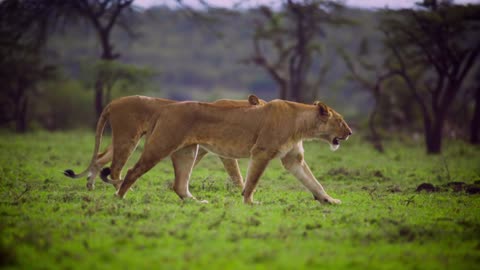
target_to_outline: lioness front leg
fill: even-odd
[[[296,147],[292,150],[285,156],[282,159],[282,163],[285,168],[291,173],[306,187],[311,191],[315,199],[323,203],[338,204],[342,201],[333,198],[327,194],[323,187],[316,179],[309,168],[306,162],[304,161],[303,150],[301,143],[299,143],[298,147]]]
[[[274,154],[270,154],[268,151],[262,150],[257,149],[259,148],[253,148],[251,158],[248,166],[245,187],[242,193],[244,197],[244,203],[249,204],[253,204],[253,194],[256,186],[261,176],[272,158],[273,158]]]

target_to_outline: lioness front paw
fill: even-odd
[[[314,196],[315,200],[316,200],[323,204],[340,204],[343,202],[341,201],[333,198],[327,195],[320,197]]]
[[[244,204],[251,205],[257,205],[261,204],[261,203],[257,201],[253,201],[252,199],[244,199]]]
[[[328,204],[341,204],[341,200],[332,198],[333,197],[325,197],[319,200],[321,203]]]
[[[197,203],[207,204],[210,203],[206,200],[199,200],[196,198],[192,196],[193,197],[186,197],[182,198],[182,201],[186,203],[194,202]]]

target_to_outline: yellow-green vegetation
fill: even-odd
[[[243,205],[240,193],[229,181],[217,157],[209,155],[194,170],[191,182],[191,192],[200,199],[208,199],[209,205],[180,200],[171,189],[173,171],[170,160],[165,160],[141,178],[122,201],[114,197],[114,188],[97,180],[95,191],[87,191],[84,180],[73,180],[63,176],[63,170],[69,168],[81,172],[88,164],[93,146],[92,133],[70,132],[66,133],[38,133],[26,135],[1,134],[0,140],[0,267],[15,269],[250,269],[296,269],[306,268],[329,269],[475,269],[480,264],[480,194],[468,194],[463,190],[456,192],[444,185],[450,182],[463,182],[470,184],[480,180],[480,149],[460,142],[446,142],[443,156],[427,156],[422,145],[412,142],[387,142],[387,154],[378,154],[356,136],[342,144],[338,152],[331,152],[326,143],[310,142],[305,144],[306,158],[313,172],[332,196],[343,201],[339,206],[321,205],[276,161],[272,162],[260,181],[255,197],[259,205]],[[431,193],[415,191],[418,185],[425,182],[430,183],[441,189]],[[245,160],[240,163],[244,173],[247,165]],[[137,152],[127,167],[139,157]]]

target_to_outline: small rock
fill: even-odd
[[[416,192],[420,192],[422,191],[429,192],[429,193],[437,191],[437,189],[432,184],[428,183],[423,183],[421,184],[417,187]]]
[[[322,225],[320,224],[307,224],[305,227],[306,230],[311,230],[318,229],[322,228]]]
[[[474,184],[469,184],[471,185],[466,185],[465,188],[465,192],[469,194],[479,194],[480,192],[480,185]]]

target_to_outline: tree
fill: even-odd
[[[102,50],[100,57],[101,60],[109,62],[113,61],[120,57],[120,54],[114,50],[111,39],[113,30],[115,26],[120,25],[128,31],[130,31],[126,22],[122,21],[125,11],[129,10],[134,0],[77,0],[73,1],[69,1],[73,10],[77,11],[81,16],[89,22],[95,30]],[[104,92],[106,88],[106,84],[103,79],[108,76],[100,69],[94,87],[95,93],[94,106],[97,118],[99,117],[106,102],[104,99]]]
[[[8,0],[0,3],[0,81],[2,81],[2,87],[0,103],[1,107],[2,123],[7,123],[14,122],[16,131],[21,132],[27,131],[28,112],[32,96],[36,91],[37,84],[41,81],[53,78],[55,74],[55,67],[45,62],[40,55],[47,36],[49,26],[55,22],[55,11],[49,9],[47,5],[37,4],[37,2],[32,0]]]
[[[283,9],[277,12],[266,6],[262,6],[258,9],[261,18],[257,20],[253,41],[254,55],[247,61],[262,67],[278,85],[280,98],[304,102],[316,96],[318,88],[324,76],[328,71],[328,61],[323,61],[323,67],[319,58],[325,48],[318,41],[325,36],[324,25],[342,25],[350,22],[337,14],[343,7],[332,1],[307,0],[301,1],[294,1],[288,0],[283,3]]]
[[[368,124],[371,135],[370,140],[375,149],[381,153],[385,152],[381,136],[377,129],[376,122],[377,114],[379,113],[382,95],[382,86],[384,81],[394,76],[395,74],[389,71],[385,71],[375,63],[369,62],[366,58],[370,57],[367,41],[364,39],[360,44],[358,55],[356,57],[352,57],[343,49],[339,48],[339,51],[343,58],[349,72],[349,78],[359,83],[361,87],[368,91],[372,96],[374,100],[374,105],[368,118]]]
[[[137,93],[138,88],[142,88],[146,79],[152,75],[152,71],[147,68],[142,68],[127,64],[111,61],[100,60],[92,64],[91,62],[83,65],[82,72],[85,77],[83,81],[87,82],[88,86],[95,85],[98,80],[101,80],[103,85],[103,95],[102,100],[108,101],[112,99],[112,91],[117,87],[123,90],[129,90],[126,88],[135,88]]]
[[[405,9],[396,11],[386,10],[382,19],[380,28],[384,36],[384,45],[389,55],[385,66],[391,72],[401,77],[422,112],[427,152],[432,154],[441,153],[444,123],[450,108],[480,52],[480,40],[472,40],[472,37],[479,35],[478,30],[472,21],[477,16],[480,5],[470,5],[464,6],[451,4],[449,0],[439,3],[435,0],[427,0],[415,10]]]
[[[4,89],[1,95],[3,97],[1,102],[2,112],[4,118],[2,122],[7,122],[14,121],[16,131],[22,133],[27,131],[28,121],[28,113],[31,106],[31,100],[38,93],[37,88],[37,84],[42,81],[55,78],[55,67],[50,65],[44,64],[41,59],[37,55],[26,52],[14,52],[16,53],[2,59],[2,63],[0,66],[9,67],[6,69],[0,68],[0,77],[8,79],[2,80]]]
[[[475,84],[476,82],[474,89],[472,89],[474,93],[474,108],[473,115],[471,120],[470,129],[470,143],[475,144],[480,144],[480,66],[477,65],[475,77]]]
[[[40,53],[43,48],[49,32],[60,26],[82,19],[88,20],[96,32],[102,49],[100,58],[105,61],[113,61],[121,55],[115,51],[111,41],[111,36],[115,26],[120,25],[126,30],[130,31],[128,24],[124,21],[125,11],[130,9],[133,0],[73,0],[69,1],[55,0],[7,0],[0,3],[0,23],[2,63],[1,64],[2,77],[11,82],[8,86],[13,106],[18,117],[25,118],[26,109],[28,104],[27,93],[28,89],[33,89],[37,81],[46,77],[47,73],[52,70],[48,65],[43,64],[44,60],[40,57]],[[105,84],[102,79],[108,76],[99,72],[95,85],[95,110],[98,117],[101,113],[104,103]]]

